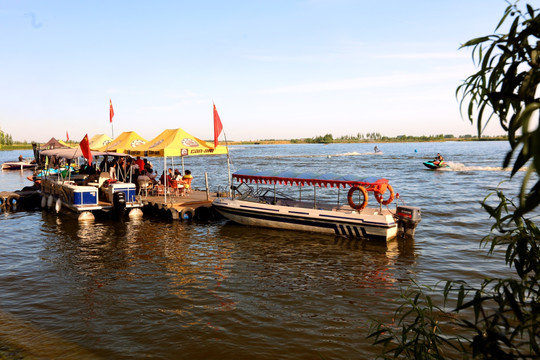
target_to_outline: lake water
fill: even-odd
[[[504,180],[508,180],[510,172],[499,167],[508,148],[507,142],[379,143],[382,154],[373,154],[373,144],[290,145],[231,146],[232,171],[247,168],[262,170],[295,169],[317,172],[349,173],[386,177],[405,204],[422,207],[422,218],[413,241],[398,240],[388,243],[299,232],[246,227],[221,220],[209,223],[169,221],[146,217],[141,220],[98,221],[90,225],[79,224],[75,216],[37,211],[0,214],[0,358],[15,359],[25,358],[122,359],[150,358],[163,359],[328,359],[373,358],[374,349],[366,338],[372,318],[390,322],[401,290],[413,281],[428,285],[449,279],[477,282],[484,276],[507,276],[501,253],[489,258],[478,243],[489,231],[491,222],[479,203]],[[185,158],[185,167],[194,173],[194,188],[204,188],[204,172],[208,173],[210,186],[213,191],[224,188],[227,182],[226,156]],[[16,190],[30,184],[26,177],[31,173],[1,171],[0,191]],[[433,158],[438,151],[452,166],[448,171],[430,171],[421,162]],[[510,194],[517,194],[520,182],[513,180],[501,186]],[[17,159],[19,152],[0,151],[0,162]],[[156,167],[162,167],[162,159],[151,159]]]

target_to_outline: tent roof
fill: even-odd
[[[65,147],[72,148],[74,148],[79,146],[78,144],[72,145],[71,145],[66,142],[62,140],[58,140],[59,143]]]
[[[124,151],[133,156],[154,157],[186,156],[199,155],[209,155],[226,154],[228,149],[224,146],[219,146],[216,148],[211,144],[203,140],[197,138],[186,132],[182,129],[167,129],[150,141],[133,149],[129,149]]]
[[[48,141],[48,142],[43,145],[42,144],[42,148],[47,149],[62,148],[69,147],[64,143],[59,141],[53,137]]]
[[[73,159],[84,156],[80,147],[75,148],[59,148],[44,150],[41,151],[40,154],[46,156],[55,156],[59,158]],[[91,151],[93,157],[98,156],[126,157],[130,156],[122,153],[108,152]]]
[[[134,131],[130,131],[122,133],[108,144],[101,147],[95,149],[99,151],[116,152],[126,152],[126,150],[129,150],[146,143],[146,139],[143,138]]]
[[[103,134],[95,134],[89,141],[89,143],[90,149],[94,150],[105,146],[112,142],[112,138],[107,135]]]

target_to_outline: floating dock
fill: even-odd
[[[166,197],[162,195],[157,196],[153,195],[141,195],[136,198],[143,204],[143,213],[148,214],[152,214],[162,218],[169,218],[177,220],[208,220],[213,219],[218,216],[212,207],[212,201],[220,194],[213,192],[209,192],[203,191],[193,190],[185,196],[166,195]]]

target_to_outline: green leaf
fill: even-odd
[[[459,47],[462,48],[477,45],[485,42],[490,40],[490,36],[484,36],[482,37],[476,38],[468,41],[464,44]]]
[[[530,18],[534,18],[535,17],[534,13],[535,13],[534,9],[528,4],[527,5],[526,4],[527,10],[529,14]]]
[[[530,158],[530,155],[526,154],[527,150],[525,145],[519,153],[515,161],[514,160],[514,165],[512,169],[511,176],[514,176],[527,162]]]

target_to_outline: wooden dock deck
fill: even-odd
[[[143,203],[143,213],[153,213],[161,217],[169,217],[173,219],[188,220],[186,219],[208,220],[216,216],[212,209],[212,202],[218,195],[214,192],[209,192],[196,190],[192,190],[191,192],[184,196],[167,195],[166,198],[162,195],[157,196],[148,194],[148,196],[143,195],[137,196],[137,199]]]

